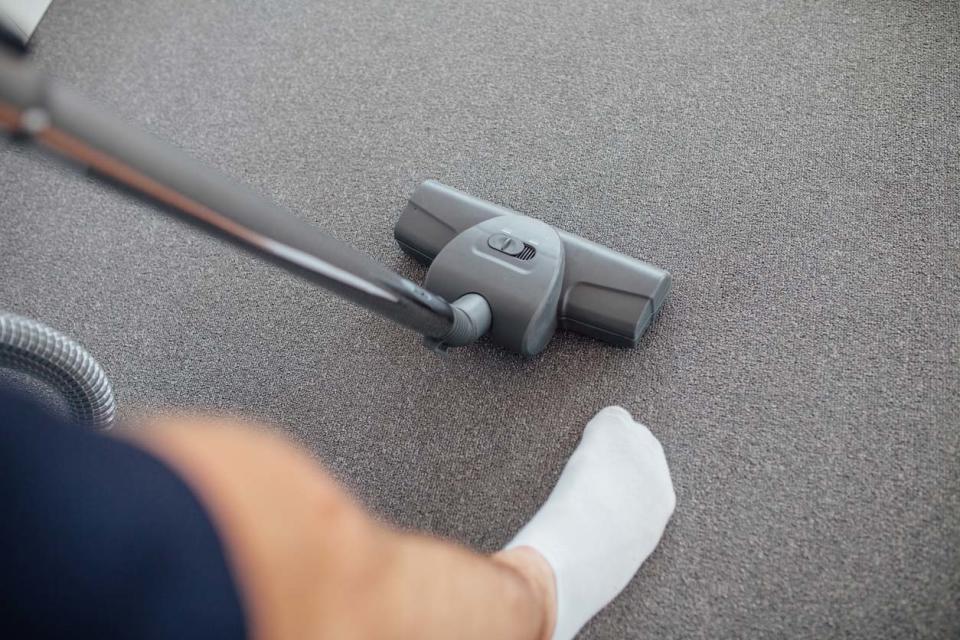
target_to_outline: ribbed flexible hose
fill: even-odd
[[[116,405],[111,385],[103,369],[82,346],[60,333],[38,322],[13,314],[0,312],[0,366],[24,372],[50,384],[65,397],[73,419],[96,428],[103,429],[110,427],[116,415]]]

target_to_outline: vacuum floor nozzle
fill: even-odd
[[[468,195],[430,179],[416,189],[395,227],[395,238],[404,251],[430,267],[425,284],[426,288],[451,301],[471,292],[483,296],[491,306],[492,318],[490,333],[494,341],[523,355],[533,355],[543,349],[558,326],[620,346],[635,346],[664,303],[672,284],[669,272],[555,228],[511,210]]]

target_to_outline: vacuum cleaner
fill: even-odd
[[[31,141],[57,152],[113,183],[150,199],[185,218],[338,294],[423,335],[428,345],[438,350],[470,344],[487,334],[492,342],[526,357],[543,351],[558,326],[619,346],[634,347],[661,309],[670,289],[671,279],[669,272],[555,228],[543,222],[468,195],[434,181],[423,182],[412,195],[393,231],[401,249],[429,267],[423,288],[324,233],[287,210],[205,166],[175,148],[130,125],[18,59],[0,56],[0,126],[20,141]]]

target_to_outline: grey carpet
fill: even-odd
[[[532,514],[552,486],[588,417],[603,405],[622,402],[664,442],[676,485],[679,506],[659,549],[620,597],[583,632],[584,638],[851,637],[959,637],[960,621],[960,10],[955,2],[673,2],[258,2],[100,1],[55,2],[36,35],[33,59],[77,87],[415,280],[424,274],[392,241],[392,226],[414,185],[430,176],[671,270],[676,287],[660,320],[636,350],[617,350],[575,335],[558,335],[545,355],[527,362],[485,344],[440,359],[420,347],[416,337],[38,155],[3,142],[0,151],[0,307],[41,319],[82,341],[107,366],[125,410],[174,405],[244,412],[270,420],[311,449],[371,508],[388,520],[494,551]]]

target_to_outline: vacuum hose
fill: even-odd
[[[13,314],[0,312],[0,366],[26,373],[51,385],[63,395],[68,404],[72,417],[79,422],[100,429],[109,428],[115,418],[116,405],[111,385],[103,369],[82,346],[60,333],[38,322]]]

